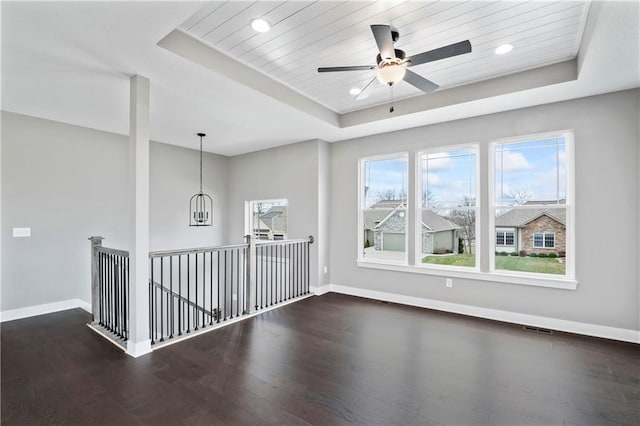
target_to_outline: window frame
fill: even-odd
[[[532,237],[533,241],[533,247],[537,249],[551,249],[549,250],[555,249],[555,233],[545,232],[536,232],[538,233],[533,233]],[[536,235],[542,235],[542,246],[536,246],[536,242],[535,239]],[[553,245],[551,246],[547,246],[547,239],[550,235],[553,239]]]
[[[496,229],[495,233],[496,237],[496,247],[515,247],[515,231],[497,231]],[[503,234],[503,244],[499,244],[497,240],[498,240],[498,234],[501,234],[499,233]],[[507,234],[511,235],[512,242],[511,244],[507,244]]]
[[[488,163],[488,207],[489,213],[488,228],[490,233],[496,230],[495,221],[496,211],[509,207],[496,205],[495,192],[496,166],[495,161],[496,149],[497,145],[527,142],[563,137],[565,141],[565,204],[550,204],[549,208],[565,208],[565,233],[566,237],[565,262],[565,275],[558,275],[545,273],[525,272],[495,269],[495,254],[497,247],[495,240],[490,242],[489,259],[489,272],[493,274],[516,277],[530,277],[536,279],[551,279],[562,282],[571,282],[576,283],[575,272],[575,221],[574,198],[575,187],[574,164],[575,159],[574,146],[574,133],[572,129],[497,139],[489,142]],[[540,208],[539,204],[531,206],[519,208]],[[545,248],[549,250],[555,249],[555,234],[554,236],[554,248]]]
[[[409,211],[411,204],[409,188],[410,171],[409,170],[411,157],[409,151],[402,151],[391,153],[360,157],[358,159],[358,171],[357,198],[358,220],[357,263],[384,265],[408,266],[409,262]],[[405,158],[407,163],[406,181],[407,193],[405,212],[405,237],[404,260],[400,261],[388,260],[363,257],[364,251],[364,211],[368,209],[363,205],[366,201],[364,195],[365,173],[365,165],[367,161],[376,161],[392,159],[398,158]],[[390,214],[395,209],[389,209]]]
[[[520,285],[568,290],[576,290],[578,283],[575,274],[575,211],[574,207],[575,181],[574,169],[575,155],[574,131],[570,129],[549,132],[502,138],[477,140],[465,143],[431,147],[423,147],[413,150],[376,155],[357,157],[358,178],[357,187],[358,229],[356,266],[365,268],[442,277],[442,286],[445,278],[456,278],[487,283],[493,285],[500,283],[508,285]],[[449,150],[474,144],[478,145],[477,168],[477,194],[476,207],[478,216],[476,220],[476,265],[479,269],[464,267],[452,268],[447,266],[443,269],[433,267],[443,265],[431,265],[427,267],[416,265],[416,246],[408,246],[410,236],[405,239],[407,264],[393,263],[363,259],[360,255],[363,249],[364,241],[362,237],[364,230],[362,220],[362,202],[363,160],[380,159],[404,155],[408,162],[407,205],[406,212],[409,218],[406,225],[406,233],[412,232],[416,239],[418,234],[415,230],[418,209],[411,206],[421,200],[421,186],[418,182],[419,166],[419,153],[434,150]],[[566,202],[561,207],[566,209],[566,275],[535,273],[518,273],[514,271],[495,270],[496,237],[491,233],[495,231],[495,155],[494,144],[510,142],[520,142],[564,136],[566,144],[565,178],[566,192]],[[519,242],[514,231],[514,246]],[[432,281],[433,285],[439,285],[437,281]]]
[[[274,240],[257,238],[255,232],[253,221],[253,207],[254,203],[286,203],[287,209],[287,216],[289,212],[289,200],[286,198],[277,198],[275,199],[265,199],[245,200],[245,217],[244,221],[245,235],[250,235],[252,239],[259,242],[262,241],[276,241],[274,233]],[[287,219],[287,229],[283,239],[277,241],[287,240],[289,235],[289,224]]]
[[[470,143],[459,144],[444,146],[438,146],[420,149],[414,152],[415,158],[414,177],[415,181],[414,202],[415,206],[414,211],[414,263],[416,267],[435,270],[444,271],[481,272],[482,249],[481,231],[481,184],[480,161],[481,153],[480,144],[472,142]],[[458,150],[463,149],[471,149],[475,150],[476,161],[475,162],[476,173],[475,180],[475,206],[466,208],[454,207],[444,207],[440,210],[471,210],[475,211],[475,263],[474,267],[446,265],[423,263],[421,253],[422,242],[421,223],[423,209],[431,210],[422,206],[422,191],[424,182],[422,176],[422,156],[431,153],[439,153]]]

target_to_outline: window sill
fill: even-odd
[[[486,281],[510,284],[523,285],[571,290],[575,290],[579,281],[565,278],[553,278],[545,276],[528,276],[512,274],[500,272],[483,272],[476,270],[471,270],[467,271],[460,268],[434,268],[387,263],[363,260],[357,260],[357,266],[359,267],[411,273],[440,276],[451,278],[457,278],[481,281]]]

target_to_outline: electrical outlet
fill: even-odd
[[[450,278],[446,278],[446,287],[451,288],[453,287],[453,280]]]
[[[328,266],[324,266],[324,270],[323,268],[324,274],[326,274],[328,273]]]
[[[233,294],[232,296],[232,300],[236,301],[237,299],[237,294]]]

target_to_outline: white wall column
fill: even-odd
[[[130,336],[127,345],[127,354],[136,357],[151,352],[149,333],[149,302],[148,298],[149,274],[148,260],[149,246],[149,113],[150,83],[148,79],[135,74],[130,80],[130,140],[129,144],[130,226],[129,248],[130,260]]]

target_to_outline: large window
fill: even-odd
[[[419,168],[418,178],[420,195],[420,201],[416,216],[416,250],[417,258],[416,263],[426,266],[475,268],[478,263],[476,257],[477,250],[476,246],[478,207],[477,195],[478,149],[475,145],[454,148],[429,150],[418,154]]]
[[[569,241],[571,233],[567,183],[567,159],[568,139],[567,135],[553,135],[555,136],[497,143],[492,144],[494,165],[492,170],[494,187],[493,202],[494,225],[492,231],[495,235],[496,244],[491,268],[496,271],[509,271],[528,274],[548,274],[568,276],[567,262],[571,255]],[[503,250],[507,245],[507,232],[514,232],[512,251]]]
[[[573,174],[573,133],[566,131],[475,144],[443,146],[406,153],[359,159],[359,210],[358,265],[365,267],[497,282],[575,289]],[[414,170],[408,174],[409,163]]]
[[[407,264],[406,249],[407,209],[408,159],[406,154],[364,159],[360,160],[360,226],[359,259],[387,263],[394,263]]]

